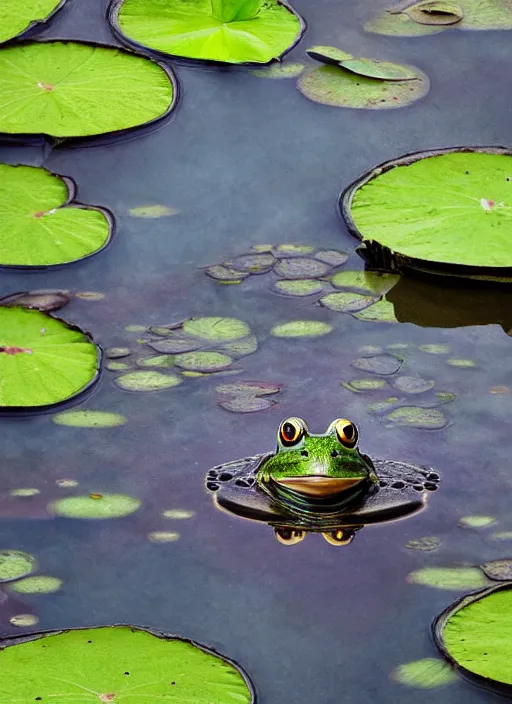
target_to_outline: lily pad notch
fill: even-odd
[[[250,67],[264,67],[280,60],[298,44],[306,29],[306,22],[292,7],[282,0],[169,0],[166,4],[154,0],[111,0],[107,13],[108,20],[113,34],[123,43],[149,55],[220,66],[226,64]]]
[[[31,35],[33,32],[43,28],[64,5],[67,0],[25,0],[21,3],[17,0],[2,0],[2,13],[1,15],[2,23],[0,27],[0,45],[14,39],[19,39]]]
[[[0,267],[29,269],[59,266],[84,260],[100,252],[110,244],[116,228],[116,222],[113,213],[105,207],[85,204],[75,200],[77,185],[72,178],[53,173],[43,168],[30,166],[0,164],[0,227],[4,233],[0,245]]]
[[[138,696],[149,702],[165,699],[193,701],[197,704],[208,704],[213,701],[235,701],[241,704],[254,704],[256,699],[255,690],[247,673],[234,661],[210,648],[188,639],[138,626],[117,624],[96,627],[31,633],[21,637],[0,638],[0,667],[5,675],[3,691],[9,701],[21,697],[24,701],[49,700],[56,696],[72,697],[71,691],[91,701],[112,702],[120,701],[136,689]],[[63,664],[66,676],[62,680]],[[139,658],[142,651],[145,658]]]
[[[362,242],[356,250],[372,269],[402,273],[410,270],[434,274],[479,278],[491,280],[512,275],[512,248],[508,235],[512,221],[512,151],[503,147],[456,147],[411,153],[383,163],[369,170],[341,192],[338,202],[340,213],[350,233]]]
[[[180,92],[179,83],[171,67],[129,50],[101,43],[78,40],[43,40],[39,41],[24,41],[0,47],[0,136],[14,143],[33,143],[35,139],[48,140],[53,146],[103,142],[140,130],[148,131],[159,126],[171,116],[179,100]],[[10,107],[15,100],[15,114],[11,114]]]

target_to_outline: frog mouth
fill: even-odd
[[[277,484],[282,486],[304,496],[320,498],[336,495],[354,487],[358,484],[364,481],[365,477],[352,477],[336,478],[317,475],[311,475],[302,477],[290,477],[275,480]]]

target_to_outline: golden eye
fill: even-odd
[[[330,430],[335,429],[338,441],[344,446],[350,449],[352,449],[356,447],[358,440],[358,430],[354,423],[346,419],[337,419],[331,423]]]
[[[303,540],[306,535],[304,531],[286,527],[280,528],[275,528],[275,534],[278,541],[283,544],[288,545],[293,545],[297,544]]]
[[[307,431],[307,427],[305,423],[301,418],[291,417],[282,422],[279,429],[279,440],[284,447],[291,447],[299,442]]]
[[[347,529],[340,529],[327,533],[323,533],[323,536],[328,543],[332,545],[338,546],[342,546],[347,545],[353,540],[355,533],[353,530]]]

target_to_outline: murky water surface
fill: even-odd
[[[226,315],[246,320],[259,338],[259,351],[241,360],[243,379],[284,384],[276,406],[264,413],[232,414],[217,407],[216,379],[189,379],[178,388],[144,395],[119,390],[108,371],[79,408],[119,411],[129,418],[127,425],[102,431],[55,426],[49,415],[1,420],[2,546],[34,553],[43,573],[63,578],[65,587],[55,594],[23,597],[24,603],[3,608],[2,633],[21,632],[8,621],[13,612],[34,610],[42,629],[119,622],[154,626],[210,644],[240,661],[254,678],[263,703],[284,704],[307,697],[320,704],[430,702],[432,692],[405,688],[389,680],[390,670],[404,662],[436,654],[429,635],[429,622],[458,594],[405,583],[407,574],[420,566],[475,564],[511,554],[510,542],[488,539],[493,530],[511,530],[510,396],[505,389],[512,377],[512,341],[502,329],[512,327],[508,292],[486,291],[450,306],[451,292],[442,285],[411,284],[399,301],[406,319],[430,326],[373,324],[312,305],[310,301],[275,296],[257,276],[239,286],[220,286],[197,269],[263,242],[301,242],[353,251],[354,243],[334,211],[338,191],[370,166],[412,150],[466,144],[511,144],[507,67],[512,59],[510,33],[449,31],[427,38],[395,39],[363,34],[362,22],[372,10],[371,1],[297,0],[296,7],[308,21],[308,33],[290,58],[303,61],[307,45],[336,44],[351,52],[417,65],[432,78],[431,94],[410,108],[379,113],[328,108],[307,101],[296,89],[294,80],[265,80],[244,72],[176,67],[184,93],[173,120],[157,132],[108,146],[55,150],[44,158],[41,149],[4,148],[2,160],[40,164],[77,180],[80,200],[110,207],[118,217],[118,231],[111,248],[79,265],[38,273],[1,272],[0,295],[39,287],[105,292],[102,301],[73,300],[62,315],[91,331],[102,347],[136,345],[137,335],[123,330],[128,325],[166,324],[193,315]],[[214,464],[272,449],[279,420],[288,415],[304,416],[313,431],[321,432],[335,416],[353,418],[361,429],[361,446],[369,455],[429,465],[442,472],[443,483],[425,511],[407,520],[363,529],[349,547],[336,549],[314,534],[290,549],[277,543],[270,528],[217,511],[203,485],[204,473]],[[362,346],[405,343],[403,371],[436,380],[436,390],[455,392],[457,399],[443,408],[449,425],[438,432],[389,426],[366,408],[378,395],[351,393],[339,383],[365,376],[350,366]],[[131,494],[143,500],[143,509],[128,518],[107,521],[43,520],[36,499],[15,518],[5,493],[18,486],[39,488],[46,500],[68,493],[111,492]],[[45,35],[113,42],[103,21],[104,0],[70,0]],[[329,321],[335,328],[329,336],[307,340],[281,340],[268,334],[274,323],[302,318]],[[462,681],[434,692],[439,704],[493,701],[494,696]],[[153,203],[178,209],[178,215],[153,220],[130,217],[128,209]],[[490,514],[499,521],[493,529],[469,530],[456,526],[461,515]],[[432,553],[405,549],[405,542],[423,536],[439,536],[442,546]],[[147,540],[150,531],[179,531],[179,541],[157,545]],[[188,520],[165,520],[160,512],[175,508],[196,511]],[[450,345],[451,353],[434,356],[417,348],[431,343]],[[77,479],[79,488],[65,491],[54,483],[61,479]],[[450,367],[449,357],[473,360],[473,367]],[[363,266],[354,253],[352,264]]]

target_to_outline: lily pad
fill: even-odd
[[[219,401],[218,405],[224,409],[229,411],[238,413],[255,412],[268,409],[275,405],[277,401],[265,397],[251,396],[243,394],[227,400]]]
[[[422,36],[436,34],[445,30],[444,26],[425,25],[417,23],[404,13],[399,10],[395,11],[390,8],[373,17],[364,24],[364,31],[366,32],[390,36]]]
[[[446,363],[452,366],[464,368],[472,368],[477,366],[473,360],[458,358],[451,358],[446,360]]]
[[[343,61],[354,58],[351,54],[332,46],[317,45],[309,48],[305,51],[310,57],[320,62],[330,65],[335,65],[337,66]]]
[[[171,388],[180,384],[181,380],[178,376],[171,374],[166,374],[155,371],[133,371],[119,376],[114,380],[117,386],[124,390],[131,391],[156,391],[164,389]]]
[[[489,537],[489,539],[494,540],[512,540],[512,531],[500,531],[492,533]]]
[[[435,408],[427,408],[411,406],[403,406],[392,411],[386,416],[386,420],[395,425],[403,427],[434,430],[439,430],[445,427],[448,422],[444,414],[439,410]]]
[[[452,25],[460,22],[463,18],[464,14],[460,5],[442,0],[423,0],[404,9],[404,13],[416,22],[427,25]]]
[[[152,340],[148,341],[148,346],[158,352],[170,354],[177,354],[185,352],[191,352],[196,350],[203,346],[203,342],[197,339],[177,334],[162,340]]]
[[[265,68],[258,69],[251,72],[253,75],[264,78],[275,79],[295,78],[304,70],[305,66],[304,64],[296,62],[285,62],[283,63],[278,63]]]
[[[332,285],[336,288],[343,289],[353,289],[367,294],[371,294],[380,296],[385,294],[399,281],[399,276],[387,273],[355,270],[337,272],[330,279]]]
[[[247,324],[235,318],[219,317],[199,317],[189,319],[183,323],[183,331],[189,335],[212,342],[219,342],[239,339],[250,335],[250,329]]]
[[[496,518],[491,516],[481,515],[469,515],[462,517],[459,521],[459,525],[466,528],[471,528],[475,529],[488,527],[496,523]]]
[[[425,567],[412,572],[408,575],[407,581],[414,584],[422,585],[440,589],[465,591],[469,589],[477,589],[487,585],[488,581],[480,569],[475,567]]]
[[[356,57],[340,62],[340,66],[345,69],[362,76],[390,81],[402,81],[413,80],[418,78],[416,71],[409,67],[382,61],[366,58],[354,58]]]
[[[48,21],[64,4],[65,0],[25,0],[20,4],[19,0],[2,0],[2,5],[0,11],[0,43],[5,42],[28,31],[39,24]]]
[[[73,181],[37,167],[0,164],[0,228],[3,233],[0,246],[0,266],[38,267],[63,264],[82,259],[103,249],[109,243],[114,227],[113,217],[107,210],[94,206],[86,206],[72,201],[76,188]],[[55,310],[51,305],[46,309]],[[0,49],[0,66],[2,52]]]
[[[0,299],[0,306],[7,307],[17,306],[30,309],[38,310],[42,312],[51,312],[59,309],[65,306],[70,300],[69,296],[67,292],[55,290],[39,291],[34,290],[10,295]]]
[[[202,351],[198,352],[192,352],[181,354],[175,357],[174,361],[176,366],[191,371],[198,371],[205,372],[216,371],[227,368],[233,363],[233,359],[229,356],[225,354],[217,352]]]
[[[20,487],[22,488],[15,488],[10,490],[9,493],[10,496],[21,497],[31,497],[40,494],[40,490],[36,488],[32,488],[28,487],[26,488]]]
[[[386,354],[379,354],[373,356],[360,358],[352,362],[352,366],[363,371],[386,376],[396,373],[402,367],[402,360],[394,355]]]
[[[285,243],[274,246],[271,246],[271,250],[274,255],[279,258],[287,258],[297,256],[301,256],[306,254],[310,254],[314,252],[314,247],[310,245],[289,243]]]
[[[382,165],[365,175],[345,191],[341,198],[343,215],[351,232],[364,241],[371,241],[371,258],[388,257],[396,269],[428,265],[431,269],[449,272],[454,266],[460,275],[487,269],[501,272],[512,267],[512,247],[508,233],[512,215],[512,202],[510,194],[510,175],[512,171],[512,156],[503,150],[449,150],[411,155]]]
[[[424,344],[426,345],[421,345],[417,348],[430,354],[450,354],[451,350],[450,346],[443,344]]]
[[[230,283],[237,284],[242,282],[249,274],[234,269],[223,265],[211,265],[204,269],[206,275],[213,279],[221,282],[222,283]]]
[[[243,356],[246,355],[251,354],[258,349],[258,342],[256,336],[251,335],[246,338],[238,340],[223,343],[222,348],[231,354]]]
[[[353,380],[349,382],[343,382],[342,385],[349,390],[354,392],[359,393],[367,391],[372,391],[381,389],[385,387],[387,383],[385,380],[368,378],[370,379],[359,379]]]
[[[405,545],[406,548],[415,550],[424,551],[433,551],[439,548],[441,542],[439,538],[435,536],[426,536],[421,538],[415,539],[408,541]]]
[[[237,271],[252,274],[258,274],[267,273],[275,265],[275,257],[270,253],[262,253],[258,254],[254,254],[242,255],[229,262],[229,266]]]
[[[57,414],[52,417],[52,421],[58,425],[62,425],[71,427],[94,428],[105,428],[121,426],[127,422],[127,418],[121,414],[103,411],[85,410],[77,410],[73,411],[66,411]]]
[[[376,299],[373,297],[353,292],[337,292],[328,294],[320,299],[321,305],[337,312],[350,313],[361,311],[374,303]]]
[[[28,577],[12,584],[9,589],[13,592],[23,594],[32,594],[53,593],[59,590],[62,585],[62,580],[55,577],[39,575],[36,576]]]
[[[362,109],[382,109],[402,107],[410,104],[425,96],[429,92],[430,82],[426,75],[416,68],[411,66],[401,66],[397,64],[389,64],[389,66],[413,74],[414,78],[407,80],[387,80],[362,76],[340,66],[325,65],[302,74],[298,79],[297,86],[300,92],[309,99],[315,102],[336,107],[342,107]]]
[[[140,206],[129,209],[128,212],[131,216],[139,218],[154,219],[163,217],[167,217],[175,215],[179,212],[177,209],[162,205],[147,205],[145,206]]]
[[[52,41],[11,46],[0,49],[0,132],[11,134],[43,134],[58,138],[95,136],[106,133],[119,132],[156,121],[168,115],[174,104],[176,96],[173,74],[151,60],[118,49],[79,42]]]
[[[488,578],[497,581],[512,581],[512,559],[504,559],[494,560],[481,565],[481,569]]]
[[[348,254],[345,252],[337,250],[320,250],[315,253],[314,257],[320,261],[321,261],[335,267],[341,266],[347,262],[348,258]]]
[[[320,321],[304,320],[298,320],[276,325],[271,329],[271,334],[277,337],[312,337],[321,336],[330,333],[332,330],[332,326],[326,323]]]
[[[165,700],[201,704],[213,702],[250,704],[255,700],[247,677],[233,662],[191,641],[131,626],[102,627],[32,634],[24,639],[3,640],[0,655],[0,667],[3,673],[3,695],[6,702],[19,700],[25,702],[79,699],[90,703],[125,701],[129,703],[142,702],[150,704]]]
[[[114,0],[110,6],[109,19],[114,31],[120,39],[138,48],[143,47],[159,54],[208,61],[238,64],[267,64],[288,52],[299,40],[305,28],[303,21],[289,6],[274,0],[174,0],[170,3],[157,0]]]
[[[141,504],[140,500],[130,496],[115,494],[92,494],[87,496],[72,496],[59,499],[50,504],[48,508],[50,512],[59,516],[71,518],[94,519],[103,519],[123,517],[131,514],[137,511]]]
[[[425,658],[403,664],[394,669],[391,675],[394,680],[401,684],[422,689],[432,689],[450,684],[457,680],[457,676],[451,667],[443,660],[436,658]]]
[[[414,376],[401,376],[392,380],[392,386],[402,393],[413,394],[423,393],[435,387],[435,380],[429,380]]]
[[[31,573],[36,568],[36,562],[34,558],[27,553],[15,550],[2,550],[0,553],[0,582],[5,582],[22,578]]]
[[[169,509],[162,512],[162,516],[167,519],[178,520],[183,520],[192,518],[195,514],[195,512],[190,510],[182,509]]]
[[[215,391],[218,393],[228,395],[263,396],[273,395],[279,393],[281,390],[282,386],[278,384],[274,384],[263,382],[234,382],[236,383],[226,384],[215,387]]]
[[[154,531],[148,534],[148,539],[152,542],[157,543],[161,543],[176,542],[180,537],[180,533],[173,531]]]
[[[32,627],[37,624],[39,620],[37,616],[33,614],[17,614],[19,615],[12,616],[9,620],[11,624],[17,627],[26,627],[24,628]]]
[[[38,311],[21,308],[0,308],[0,407],[21,407],[26,408],[51,406],[67,400],[84,391],[96,381],[99,373],[99,352],[89,336],[59,320]]]
[[[291,258],[282,258],[275,265],[274,270],[277,275],[285,279],[312,279],[326,275],[332,269],[331,265],[313,258],[303,257],[295,257]]]
[[[398,321],[395,315],[394,306],[390,301],[384,300],[380,300],[362,311],[355,313],[354,317],[360,320],[371,322],[398,323]]]
[[[279,280],[274,283],[273,288],[277,293],[290,296],[302,297],[321,293],[324,289],[324,284],[314,279],[295,279],[293,280]]]

